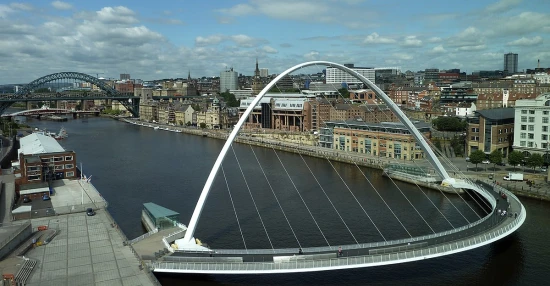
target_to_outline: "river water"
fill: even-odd
[[[432,233],[463,225],[478,218],[478,214],[483,212],[474,200],[440,193],[397,182],[381,176],[382,171],[336,163],[330,164],[327,160],[306,157],[235,143],[223,165],[227,182],[221,173],[216,179],[194,236],[216,248],[261,248],[303,247],[347,244],[395,239]],[[61,142],[64,148],[76,151],[78,162],[83,164],[84,172],[109,203],[109,210],[129,239],[139,236],[144,232],[140,219],[142,203],[153,202],[180,213],[180,221],[187,224],[212,166],[224,143],[220,140],[135,126],[105,118],[90,118],[86,120],[79,119],[61,123],[35,120],[27,121],[30,126],[57,132],[63,125],[69,134],[69,138]],[[473,285],[546,285],[550,276],[550,249],[547,245],[550,234],[550,203],[527,199],[522,199],[527,211],[527,221],[518,231],[509,237],[485,247],[449,256],[417,262],[389,266],[315,273],[243,276],[163,275],[157,276],[163,285],[179,285],[185,282],[200,285],[230,284],[265,285],[295,284],[308,285]],[[239,217],[242,234],[239,230],[235,214]]]

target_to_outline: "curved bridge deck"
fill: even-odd
[[[394,264],[426,259],[447,255],[472,249],[485,245],[509,235],[522,225],[526,217],[525,209],[515,195],[497,185],[493,191],[486,191],[485,194],[490,194],[495,201],[499,199],[490,214],[480,220],[465,226],[448,231],[414,238],[384,242],[348,245],[342,245],[342,255],[338,255],[338,246],[330,247],[303,248],[303,254],[298,254],[298,249],[294,249],[220,250],[213,250],[211,257],[209,253],[178,251],[160,261],[152,262],[150,265],[155,272],[176,273],[231,274],[251,274],[305,272],[367,267]],[[507,210],[510,215],[502,216],[496,210]],[[484,189],[477,185],[478,190],[486,190],[494,186],[485,184]],[[500,191],[507,195],[508,200],[501,198]]]

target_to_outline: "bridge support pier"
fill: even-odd
[[[28,110],[33,109],[32,106],[32,102],[30,101],[26,101],[26,109]]]

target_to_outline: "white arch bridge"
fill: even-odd
[[[377,266],[401,263],[421,260],[448,255],[469,250],[486,245],[510,235],[522,225],[526,218],[526,212],[524,207],[516,196],[503,188],[469,180],[451,178],[427,141],[400,109],[384,92],[362,75],[342,65],[324,61],[315,61],[299,64],[285,71],[268,84],[252,102],[242,116],[228,138],[212,168],[200,196],[183,239],[176,240],[177,250],[165,244],[172,254],[150,263],[150,267],[156,272],[176,273],[223,274],[255,274],[286,273],[333,270]],[[372,243],[360,243],[347,245],[303,248],[298,254],[296,248],[278,249],[249,249],[245,250],[211,249],[195,244],[194,232],[213,183],[228,151],[242,126],[265,94],[282,78],[292,72],[302,68],[316,65],[321,65],[336,68],[354,76],[376,93],[377,97],[382,100],[394,113],[414,137],[426,155],[427,159],[442,179],[442,185],[475,193],[486,202],[488,208],[487,215],[467,225],[446,231],[423,236],[397,240]],[[497,210],[514,209],[513,215],[502,216]]]

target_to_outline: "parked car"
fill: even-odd
[[[469,159],[471,158],[467,157],[464,159],[468,162],[471,160]]]
[[[490,164],[490,161],[488,160],[483,160],[482,163],[485,164]]]
[[[23,203],[30,203],[32,201],[29,197],[25,195],[23,198]]]
[[[50,196],[48,194],[44,194],[42,197],[42,200],[45,201],[50,200]]]
[[[505,162],[501,162],[496,165],[502,166],[506,166],[506,163]]]
[[[87,216],[93,216],[95,215],[95,211],[91,208],[88,208],[86,211]]]
[[[547,167],[541,167],[540,171],[541,169],[541,172],[547,172]]]

